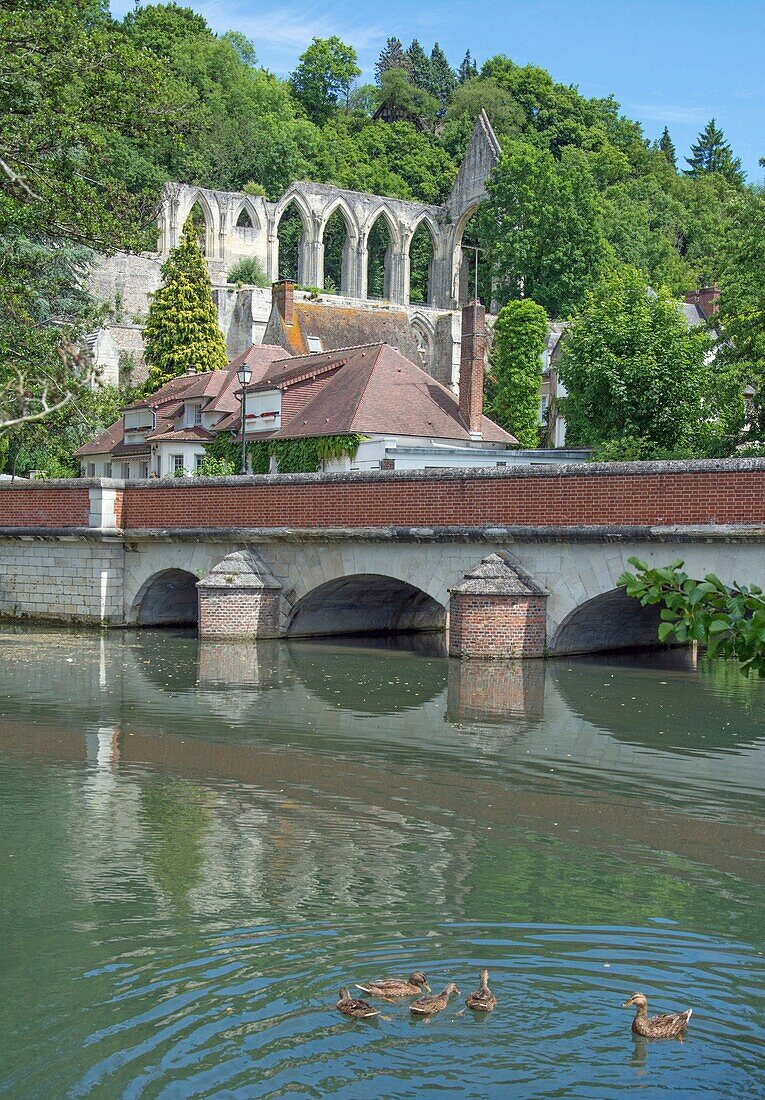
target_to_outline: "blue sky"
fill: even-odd
[[[261,65],[286,76],[312,38],[337,34],[356,49],[365,79],[371,79],[374,62],[388,35],[397,35],[406,45],[416,36],[427,49],[438,40],[456,67],[468,46],[478,62],[502,52],[518,63],[533,63],[548,69],[556,81],[576,84],[585,96],[615,95],[626,115],[641,122],[649,138],[658,137],[666,122],[681,158],[710,117],[715,116],[752,181],[763,182],[763,172],[757,162],[765,153],[765,0],[497,0],[481,3],[388,0],[385,4],[368,0],[190,0],[186,5],[203,14],[216,33],[235,28],[253,40]],[[112,13],[118,17],[134,7],[134,0],[112,0]]]

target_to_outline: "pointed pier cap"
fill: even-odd
[[[505,556],[497,553],[492,553],[486,557],[476,566],[465,574],[463,580],[449,590],[453,594],[493,595],[504,596],[547,596],[545,590],[539,585],[518,565]]]

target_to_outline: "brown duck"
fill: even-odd
[[[649,1038],[667,1038],[680,1037],[685,1032],[692,1013],[692,1008],[680,1013],[659,1015],[648,1018],[647,1013],[647,999],[644,994],[638,992],[633,994],[621,1007],[635,1006],[636,1012],[632,1024],[633,1033]]]
[[[382,979],[362,984],[357,983],[356,987],[367,994],[389,1000],[422,994],[423,989],[430,993],[430,987],[424,974],[418,971],[411,974],[408,980],[395,978],[391,979]]]
[[[497,1002],[496,997],[489,988],[488,983],[488,969],[483,969],[480,973],[480,984],[477,990],[468,995],[465,1002],[468,1008],[474,1011],[490,1012],[495,1008]]]
[[[424,1016],[431,1016],[440,1012],[447,1007],[451,993],[460,994],[459,990],[454,982],[450,982],[441,994],[421,997],[410,1004],[409,1009],[411,1013]]]
[[[340,998],[336,1004],[337,1009],[344,1014],[355,1019],[366,1019],[380,1016],[380,1012],[374,1008],[364,1000],[352,998],[348,987],[343,987],[340,992]]]

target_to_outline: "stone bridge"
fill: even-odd
[[[726,581],[765,584],[765,460],[532,466],[480,471],[403,471],[134,482],[108,480],[5,483],[0,486],[0,616],[114,626],[198,623],[202,636],[232,638],[303,636],[448,630],[454,656],[539,656],[637,647],[656,644],[657,609],[642,609],[616,586],[632,554],[658,565],[682,556],[692,576],[715,572]]]

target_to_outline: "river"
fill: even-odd
[[[14,1098],[92,1098],[439,1097],[601,1098],[639,1090],[640,1097],[762,1097],[765,1093],[763,982],[765,975],[765,684],[746,681],[730,663],[695,662],[690,653],[525,663],[449,662],[427,638],[410,647],[308,643],[214,644],[173,631],[106,633],[7,627],[0,628],[0,1095]],[[435,991],[454,978],[463,994],[432,1021],[411,1019],[405,1004],[382,1005],[384,1016],[370,1023],[348,1021],[333,1007],[343,984],[423,969]],[[622,1001],[638,989],[648,995],[650,1011],[695,1010],[685,1042],[634,1040]],[[461,1009],[484,964],[500,1004],[482,1019]]]

